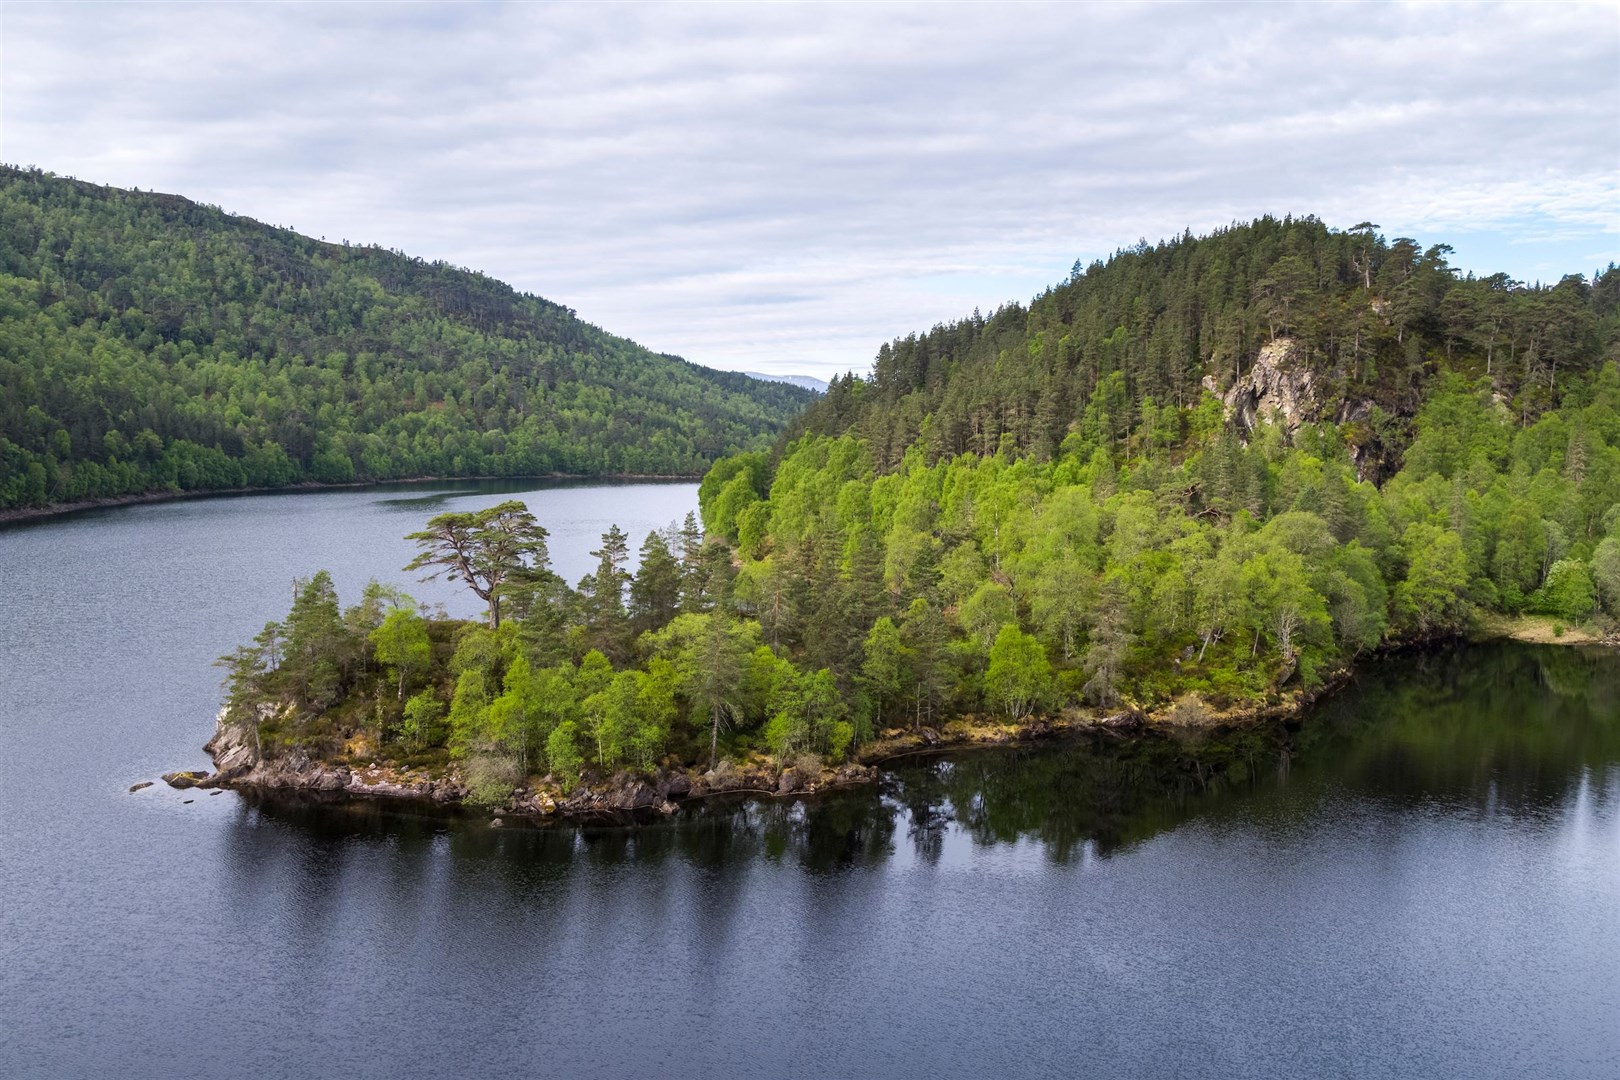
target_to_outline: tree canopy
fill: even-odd
[[[371,245],[318,240],[173,196],[98,186],[0,165],[0,510],[161,491],[190,491],[447,476],[610,475],[698,476],[722,455],[762,447],[814,394],[798,388],[700,367],[603,332],[563,307],[478,273]]]

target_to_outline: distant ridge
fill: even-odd
[[[744,374],[754,379],[769,382],[789,384],[818,393],[825,393],[829,386],[828,381],[805,375],[780,375],[757,372],[744,372]]]
[[[766,445],[813,397],[795,384],[767,383],[662,355],[582,321],[572,310],[475,272],[371,245],[331,244],[168,194],[134,192],[62,178],[44,171],[0,166],[0,511],[180,492],[447,476],[630,475],[697,476],[720,456]]]

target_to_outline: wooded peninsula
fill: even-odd
[[[768,448],[730,454],[710,468],[699,490],[701,516],[645,537],[631,575],[628,537],[615,528],[602,538],[596,571],[571,588],[549,570],[545,531],[519,502],[426,521],[410,571],[447,574],[479,595],[488,617],[472,622],[428,618],[398,589],[374,583],[345,611],[325,573],[301,583],[292,613],[232,655],[216,757],[224,781],[429,795],[519,811],[647,805],[703,790],[761,786],[777,792],[868,777],[858,765],[904,743],[1002,739],[1063,726],[1125,721],[1204,725],[1288,710],[1320,693],[1370,650],[1458,635],[1490,619],[1540,615],[1553,635],[1611,636],[1620,611],[1620,269],[1538,285],[1457,274],[1445,248],[1304,219],[1263,220],[1121,251],[1035,298],[883,345],[869,377],[844,376]]]

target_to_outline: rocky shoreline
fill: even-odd
[[[161,779],[173,788],[222,789],[349,798],[399,800],[487,812],[498,826],[506,817],[539,821],[609,815],[672,814],[685,802],[721,794],[760,798],[797,798],[878,781],[883,763],[906,757],[980,747],[1011,746],[1099,731],[1126,738],[1153,729],[1220,727],[1269,719],[1274,709],[1239,715],[1207,714],[1200,723],[1180,723],[1131,709],[1099,717],[1075,712],[1014,722],[1002,718],[956,717],[937,726],[888,731],[866,746],[857,760],[833,767],[804,758],[787,763],[759,754],[740,764],[727,759],[711,770],[701,766],[660,768],[647,775],[622,770],[609,776],[588,776],[567,791],[547,778],[530,787],[520,787],[501,805],[475,807],[468,801],[469,789],[458,765],[439,771],[404,768],[381,762],[345,763],[322,760],[299,748],[269,759],[258,752],[250,728],[228,723],[222,709],[214,736],[203,746],[214,762],[214,771],[184,770],[164,774]],[[1285,708],[1289,715],[1304,707],[1302,703]]]
[[[546,777],[531,787],[520,787],[499,806],[473,806],[464,776],[456,764],[439,771],[376,762],[335,762],[316,758],[299,747],[275,757],[262,756],[248,727],[228,723],[223,708],[216,719],[216,732],[203,748],[213,759],[214,771],[185,770],[164,774],[161,779],[173,788],[230,789],[275,794],[312,794],[337,798],[394,799],[487,812],[496,826],[507,817],[537,821],[619,815],[674,814],[682,802],[718,795],[740,795],[761,798],[795,798],[878,781],[883,764],[897,759],[962,749],[1017,745],[1044,740],[1100,733],[1126,739],[1150,733],[1201,732],[1296,720],[1309,707],[1354,680],[1354,666],[1332,672],[1315,689],[1287,691],[1263,706],[1217,711],[1188,696],[1152,712],[1130,707],[1106,715],[1072,708],[1054,716],[1020,718],[956,716],[936,726],[887,730],[863,747],[856,760],[834,767],[807,758],[786,763],[758,753],[742,763],[726,760],[712,770],[701,766],[664,766],[644,775],[626,770],[605,776],[588,774],[568,790]],[[1498,639],[1537,640],[1495,626],[1474,628],[1474,633],[1392,643],[1377,651],[1384,656],[1458,642]],[[1614,645],[1616,640],[1571,634],[1556,643]],[[131,792],[150,786],[149,781],[131,786]]]
[[[648,775],[622,771],[607,777],[592,777],[566,791],[548,780],[533,787],[520,787],[501,805],[477,808],[490,813],[497,824],[505,817],[540,819],[644,812],[673,813],[682,801],[720,794],[741,794],[771,797],[807,795],[832,788],[872,782],[879,776],[876,766],[856,763],[811,771],[802,767],[775,768],[763,760],[740,766],[726,760],[715,769],[661,768]],[[192,770],[167,773],[161,778],[172,787],[322,794],[373,799],[395,799],[470,808],[467,785],[457,765],[437,773],[424,769],[401,769],[385,763],[336,763],[315,758],[299,748],[273,758],[260,756],[250,731],[227,722],[222,709],[214,736],[204,747],[214,761],[214,772]]]

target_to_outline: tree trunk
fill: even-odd
[[[717,747],[720,711],[719,706],[714,706],[711,710],[711,748],[710,769],[713,770],[717,764]]]

